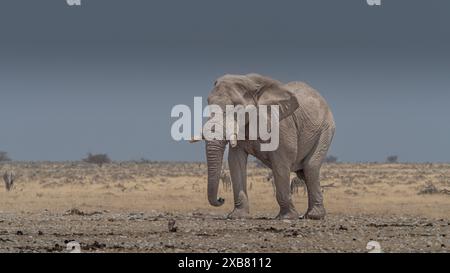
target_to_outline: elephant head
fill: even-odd
[[[208,98],[208,105],[218,105],[225,113],[227,104],[235,106],[240,105],[244,106],[253,105],[257,107],[261,105],[279,105],[279,119],[281,120],[290,115],[299,107],[298,102],[293,94],[283,87],[281,82],[256,74],[249,74],[247,75],[226,75],[216,80],[214,87]],[[209,203],[213,206],[221,206],[224,202],[224,198],[217,198],[221,170],[224,152],[228,141],[223,139],[228,139],[233,147],[237,145],[237,140],[229,136],[225,136],[222,140],[206,140],[206,152],[208,171],[208,197]],[[234,126],[238,128],[243,124],[237,124],[238,120],[234,120],[234,124],[219,124],[216,126],[222,126],[224,134],[227,126]]]

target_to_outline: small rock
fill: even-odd
[[[348,228],[342,225],[340,225],[339,228],[339,230],[347,231],[348,229]]]
[[[176,221],[174,219],[170,219],[168,222],[168,228],[169,232],[177,232],[178,228],[176,226]]]

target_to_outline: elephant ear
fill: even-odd
[[[255,96],[258,105],[278,105],[279,109],[280,121],[294,113],[299,106],[297,99],[293,93],[282,87],[277,83],[269,83],[262,86],[256,91]]]

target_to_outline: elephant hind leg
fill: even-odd
[[[312,166],[305,169],[306,182],[308,197],[308,208],[304,218],[318,220],[323,219],[326,213],[323,203],[323,198],[321,189],[320,184],[320,167]]]
[[[307,188],[308,196],[308,209],[305,215],[305,218],[312,219],[323,219],[326,213],[323,203],[323,198],[320,183],[320,171],[322,163],[327,153],[333,137],[334,133],[334,128],[330,127],[323,132],[318,141],[313,151],[307,160],[303,171]]]
[[[306,189],[307,191],[306,184],[306,179],[305,174],[303,169],[302,169],[300,170],[299,170],[295,172],[297,176],[304,184],[302,185],[303,187],[303,193],[306,194]],[[309,204],[309,199],[308,202]]]
[[[276,162],[273,169],[272,169],[274,177],[274,181],[276,189],[276,198],[279,205],[280,209],[279,213],[276,219],[298,219],[299,215],[295,209],[292,198],[290,186],[290,171],[288,167],[284,164],[285,160],[276,160]]]

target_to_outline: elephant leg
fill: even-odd
[[[323,198],[320,183],[320,171],[322,163],[326,155],[334,133],[333,129],[327,129],[321,136],[312,154],[307,161],[304,168],[304,172],[305,180],[307,188],[308,196],[308,209],[305,215],[305,218],[319,220],[324,218],[326,213],[323,203]]]
[[[282,162],[286,161],[277,161],[281,163],[274,164],[272,169],[274,177],[274,181],[276,189],[276,198],[278,203],[280,207],[280,211],[276,219],[298,219],[299,215],[294,206],[291,195],[290,184],[290,169]]]
[[[305,195],[307,190],[305,174],[303,169],[296,171],[296,174],[298,178],[304,182],[303,187],[303,192]],[[308,194],[308,204],[310,203],[309,196]]]
[[[308,208],[304,218],[318,220],[323,219],[326,213],[323,203],[323,198],[320,185],[320,166],[311,165],[305,168],[305,174],[308,197]]]
[[[248,217],[249,213],[249,207],[247,191],[247,164],[248,154],[242,149],[238,147],[232,148],[229,149],[228,161],[233,189],[234,201],[234,209],[228,216],[228,218],[243,218]]]

